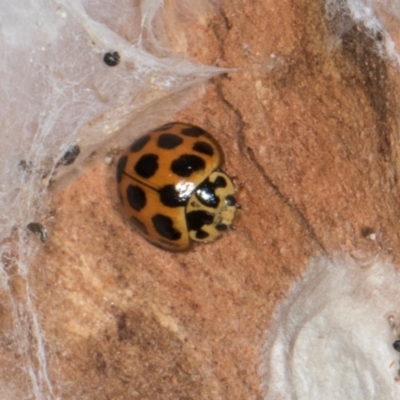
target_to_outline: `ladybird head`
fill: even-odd
[[[234,196],[235,190],[232,180],[222,171],[214,171],[197,187],[189,200],[186,210],[186,216],[188,232],[191,240],[198,242],[210,242],[216,240],[221,234],[225,230],[234,223],[237,209],[237,203]]]

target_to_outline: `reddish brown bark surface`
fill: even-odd
[[[265,331],[271,321],[274,307],[304,270],[310,257],[342,251],[365,257],[381,254],[399,258],[399,210],[397,108],[398,74],[374,53],[372,41],[361,26],[354,26],[341,38],[335,37],[325,17],[323,2],[302,0],[273,2],[223,0],[220,15],[189,22],[187,31],[174,33],[178,49],[199,62],[238,69],[210,82],[204,96],[174,118],[202,126],[218,138],[225,151],[225,169],[237,182],[241,216],[236,229],[213,244],[197,246],[190,252],[179,254],[167,253],[146,242],[122,216],[115,188],[115,166],[100,165],[56,197],[52,205],[55,219],[49,223],[49,241],[43,245],[34,275],[40,319],[47,343],[49,371],[57,393],[64,398],[97,399],[261,399],[259,369]]]

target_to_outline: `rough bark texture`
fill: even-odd
[[[48,221],[49,241],[43,245],[33,277],[37,295],[36,301],[47,342],[48,362],[56,393],[63,398],[101,399],[260,399],[260,350],[276,304],[300,275],[311,257],[343,251],[365,258],[382,254],[399,259],[399,167],[397,117],[394,112],[399,107],[397,74],[374,53],[372,41],[361,26],[354,26],[340,40],[332,34],[332,24],[325,20],[324,2],[311,0],[239,1],[223,0],[219,15],[191,23],[187,32],[175,32],[180,50],[200,62],[236,68],[235,72],[217,78],[207,86],[206,95],[173,119],[198,124],[216,136],[224,148],[226,161],[225,169],[237,182],[241,214],[237,228],[215,243],[196,247],[191,252],[179,254],[167,253],[149,244],[123,219],[115,188],[115,166],[101,165],[56,197],[52,205],[53,219]]]

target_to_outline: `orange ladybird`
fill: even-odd
[[[187,123],[174,122],[162,126],[137,139],[119,159],[117,167],[117,175],[118,191],[124,208],[131,221],[150,242],[166,250],[177,251],[190,249],[192,242],[210,242],[220,237],[221,233],[233,224],[238,206],[234,195],[235,189],[232,180],[220,168],[223,161],[223,154],[219,145],[213,137],[201,128]]]

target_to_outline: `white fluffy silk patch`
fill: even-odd
[[[344,260],[334,261],[324,258],[311,262],[303,278],[294,285],[287,298],[278,308],[272,326],[266,336],[266,342],[263,354],[263,392],[265,400],[284,400],[295,399],[299,400],[362,399],[398,399],[400,395],[399,368],[400,354],[393,347],[393,342],[399,338],[400,297],[399,293],[400,275],[391,263],[376,262],[367,267],[360,265],[349,257]]]

